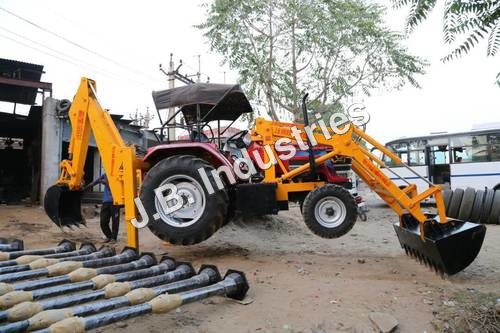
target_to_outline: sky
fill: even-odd
[[[151,91],[167,88],[167,79],[159,70],[160,63],[167,69],[171,52],[177,67],[182,58],[180,73],[194,75],[198,70],[198,55],[201,55],[201,70],[203,83],[210,77],[210,82],[228,83],[237,82],[237,74],[222,63],[222,56],[211,52],[202,32],[193,26],[204,21],[205,11],[200,0],[169,1],[133,1],[1,0],[0,6],[74,43],[70,43],[23,21],[0,9],[0,57],[45,65],[42,81],[53,82],[53,97],[71,99],[76,91],[80,77],[86,76],[96,80],[99,99],[113,113],[129,115],[137,109],[143,111],[148,107],[154,112]],[[441,31],[442,11],[438,7],[428,20],[421,25],[405,42],[411,52],[428,60],[430,64],[425,75],[418,78],[421,89],[406,86],[398,91],[374,91],[371,97],[357,96],[352,102],[362,102],[372,117],[366,131],[382,142],[405,136],[424,135],[433,132],[467,130],[478,124],[500,122],[500,89],[493,83],[500,68],[500,57],[486,58],[486,44],[481,44],[466,57],[445,64],[439,60],[451,49],[444,44]],[[385,23],[395,31],[403,31],[406,10],[387,9]],[[0,103],[0,111],[11,111],[9,106]]]

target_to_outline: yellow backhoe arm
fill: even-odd
[[[138,248],[138,232],[131,222],[136,216],[134,200],[137,196],[137,192],[140,174],[139,169],[140,161],[136,159],[135,147],[126,145],[108,112],[101,107],[96,95],[96,83],[88,78],[82,78],[80,84],[69,111],[69,115],[72,131],[69,147],[69,159],[61,161],[61,174],[56,186],[70,191],[78,191],[82,189],[83,183],[84,167],[89,144],[90,134],[92,133],[99,151],[112,194],[115,205],[124,205],[125,209],[126,230],[129,246]],[[65,220],[66,216],[58,216],[60,226],[64,226],[65,222],[72,224],[70,220]],[[62,205],[64,201],[64,192],[59,194],[61,197],[57,202]],[[58,212],[53,214],[61,214],[61,207],[57,207]]]
[[[399,188],[388,176],[383,173],[380,167],[385,167],[384,163],[360,143],[361,139],[378,149],[398,164],[404,164],[398,157],[385,147],[369,136],[351,123],[347,123],[349,130],[343,134],[336,134],[331,130],[331,138],[326,138],[320,130],[314,130],[313,135],[318,145],[330,147],[332,151],[315,159],[316,164],[319,165],[330,159],[337,157],[348,157],[352,159],[352,168],[365,182],[373,190],[401,217],[405,213],[409,213],[421,223],[421,238],[423,239],[425,235],[422,224],[429,219],[422,211],[420,203],[430,196],[434,196],[436,202],[440,223],[446,223],[447,219],[440,186],[432,185],[427,190],[419,194],[415,191],[417,187],[413,184],[404,189]],[[294,126],[301,131],[304,143],[306,138],[303,124],[293,123],[284,123],[257,118],[252,140],[262,141],[263,145],[269,145],[273,151],[276,160],[280,162],[273,145],[281,138],[286,138],[294,142],[298,142],[292,135],[291,127]],[[274,182],[278,184],[278,193],[282,192],[281,187],[291,188],[288,184],[294,177],[311,170],[310,164],[307,163],[291,171],[283,173],[280,177],[276,177],[275,168],[270,168],[265,171],[265,182]],[[308,182],[294,187],[302,191],[311,186],[312,182]],[[270,157],[265,153],[265,162],[269,161]],[[315,186],[321,185],[319,181]]]

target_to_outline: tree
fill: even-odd
[[[273,119],[279,119],[279,114],[285,110],[291,112],[297,117],[300,113],[300,99],[305,92],[309,92],[313,105],[324,106],[322,110],[343,110],[342,102],[345,97],[361,93],[369,95],[372,90],[379,87],[400,88],[407,82],[418,87],[415,76],[424,72],[425,62],[420,58],[410,55],[401,43],[403,37],[387,29],[383,23],[383,7],[366,3],[360,0],[216,0],[207,7],[207,20],[198,26],[208,39],[212,50],[219,52],[230,66],[238,71],[240,79],[250,97],[259,104],[265,106]]]
[[[146,107],[146,111],[143,113],[139,112],[139,108],[136,108],[135,112],[131,114],[129,114],[129,116],[132,121],[131,123],[134,125],[140,126],[145,128],[149,128],[149,123],[150,125],[151,120],[153,120],[155,116],[149,111],[149,107]]]
[[[444,4],[443,26],[444,40],[446,44],[457,44],[448,55],[441,60],[448,61],[465,55],[478,44],[480,40],[487,39],[487,56],[492,56],[496,55],[500,46],[500,2],[491,0],[475,0],[471,1],[459,0],[446,0]],[[394,5],[397,9],[404,6],[410,6],[410,11],[407,20],[407,31],[410,32],[420,23],[425,20],[437,4],[437,0],[393,0]],[[500,84],[500,74],[497,74],[497,84]],[[457,42],[457,37],[461,37],[461,42]]]

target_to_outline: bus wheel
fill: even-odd
[[[495,224],[499,223],[500,207],[500,191],[495,191],[495,193],[492,205],[491,211],[489,216],[488,223]]]
[[[475,197],[476,193],[475,189],[469,187],[465,189],[465,190],[461,203],[458,215],[458,219],[463,221],[467,221],[470,217],[471,215]]]
[[[484,197],[485,192],[482,190],[478,190],[476,193],[474,202],[471,215],[469,219],[470,221],[475,223],[479,223]]]
[[[451,199],[450,204],[447,210],[447,216],[454,218],[457,218],[460,207],[460,206],[464,192],[464,190],[460,188],[456,188],[453,192]]]
[[[483,203],[482,211],[481,214],[480,218],[480,222],[484,224],[488,223],[488,221],[492,206],[495,193],[496,192],[492,189],[486,189],[485,196]]]

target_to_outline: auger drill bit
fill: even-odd
[[[10,266],[14,259],[25,257],[25,260],[29,258],[28,256],[32,256],[32,258],[36,258],[36,256],[46,255],[53,254],[62,253],[72,251],[76,249],[75,243],[68,240],[63,240],[55,247],[42,249],[26,250],[22,250],[10,252],[0,252],[0,267]],[[14,264],[17,264],[16,260]]]
[[[23,332],[26,330],[35,330],[45,328],[63,319],[74,316],[87,316],[96,314],[111,310],[125,307],[144,303],[162,294],[171,293],[175,293],[202,287],[216,283],[221,280],[220,274],[215,266],[202,266],[198,274],[190,278],[152,288],[139,288],[131,291],[124,295],[100,301],[68,308],[48,310],[39,313],[28,319],[0,327],[0,331],[9,332]]]
[[[89,243],[85,243],[87,244],[82,244],[81,248],[78,250],[53,254],[41,255],[31,254],[33,255],[23,255],[13,260],[4,261],[0,263],[16,263],[13,265],[5,265],[4,267],[0,267],[0,275],[10,273],[28,270],[33,268],[29,265],[33,262],[39,260],[39,262],[54,263],[64,260],[74,260],[70,258],[76,258],[77,260],[80,258],[88,258],[81,260],[86,260],[99,257],[101,255],[106,253],[102,252],[96,252],[96,249],[94,245]],[[88,255],[94,254],[92,253],[96,253],[94,257]]]
[[[240,300],[244,298],[249,287],[246,279],[244,273],[236,271],[229,270],[223,280],[215,284],[200,288],[175,294],[162,294],[145,303],[139,304],[116,310],[98,314],[87,317],[70,317],[51,325],[49,328],[37,332],[49,333],[52,332],[65,332],[82,333],[88,330],[100,327],[144,314],[152,313],[156,314],[169,312],[183,305],[204,299],[214,296],[224,296]]]
[[[87,281],[77,282],[59,286],[60,289],[56,291],[57,295],[67,294],[88,289],[101,289],[110,283],[128,281],[163,274],[176,268],[176,264],[175,260],[169,257],[163,257],[159,264],[146,268],[124,272],[112,275],[108,272],[96,276]],[[78,296],[70,298],[66,295],[46,300],[39,300],[52,296],[52,290],[39,289],[32,293],[33,300],[37,299],[37,302],[27,301],[20,303],[5,311],[0,311],[0,321],[8,320],[12,322],[26,319],[41,311],[46,310],[64,307],[80,303]],[[152,262],[156,261],[153,255],[147,254],[143,254],[140,260]],[[100,270],[107,269],[108,267],[97,269]]]
[[[0,281],[7,282],[18,281],[33,278],[43,277],[47,276],[52,277],[67,274],[79,268],[94,268],[125,263],[133,260],[137,258],[138,254],[136,250],[132,248],[126,248],[119,254],[114,256],[83,261],[75,261],[75,260],[59,262],[43,268],[20,272],[0,275]],[[1,300],[5,295],[0,297],[0,308],[2,307]]]

